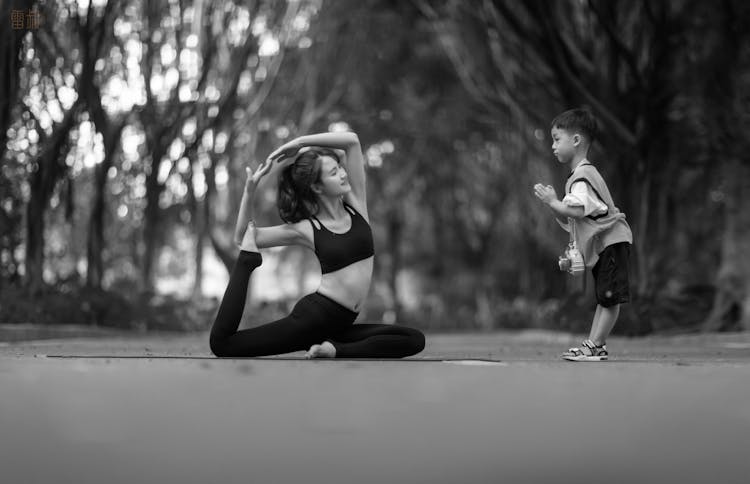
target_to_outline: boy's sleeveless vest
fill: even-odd
[[[594,166],[587,162],[578,166],[569,176],[565,186],[566,194],[570,193],[572,185],[580,180],[586,182],[603,203],[607,205],[608,211],[604,214],[592,217],[574,218],[568,218],[571,226],[571,239],[574,235],[579,249],[583,256],[586,267],[593,267],[598,260],[600,253],[608,246],[622,242],[632,243],[632,233],[623,213],[616,207],[606,184],[599,172]]]

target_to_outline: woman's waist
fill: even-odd
[[[322,275],[320,285],[317,291],[344,306],[354,311],[359,311],[369,291],[373,271],[372,258],[368,261],[363,261],[356,263],[334,272]]]

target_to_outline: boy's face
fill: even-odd
[[[556,127],[552,127],[551,134],[553,142],[552,147],[553,153],[560,163],[567,163],[572,160],[577,148],[581,142],[581,135],[562,129]]]

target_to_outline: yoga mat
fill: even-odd
[[[36,354],[35,357],[45,358],[68,359],[153,359],[176,360],[203,360],[226,361],[238,360],[265,361],[327,361],[332,362],[336,361],[359,362],[406,362],[410,363],[429,362],[437,362],[470,365],[505,365],[506,363],[499,360],[475,358],[406,358],[402,359],[388,358],[323,358],[309,359],[302,357],[251,357],[221,358],[210,356],[197,356],[143,355],[58,355]]]

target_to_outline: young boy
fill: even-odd
[[[591,268],[594,277],[597,306],[589,336],[579,347],[570,349],[561,356],[569,361],[602,361],[608,359],[606,340],[617,320],[621,303],[629,302],[628,263],[632,234],[624,214],[615,206],[607,186],[599,172],[587,158],[588,151],[596,136],[596,121],[591,113],[584,109],[571,109],[557,116],[551,123],[552,150],[559,162],[569,164],[571,172],[566,182],[564,199],[559,200],[553,187],[537,183],[534,187],[535,195],[548,205],[562,227],[570,233],[582,255],[586,267]]]

